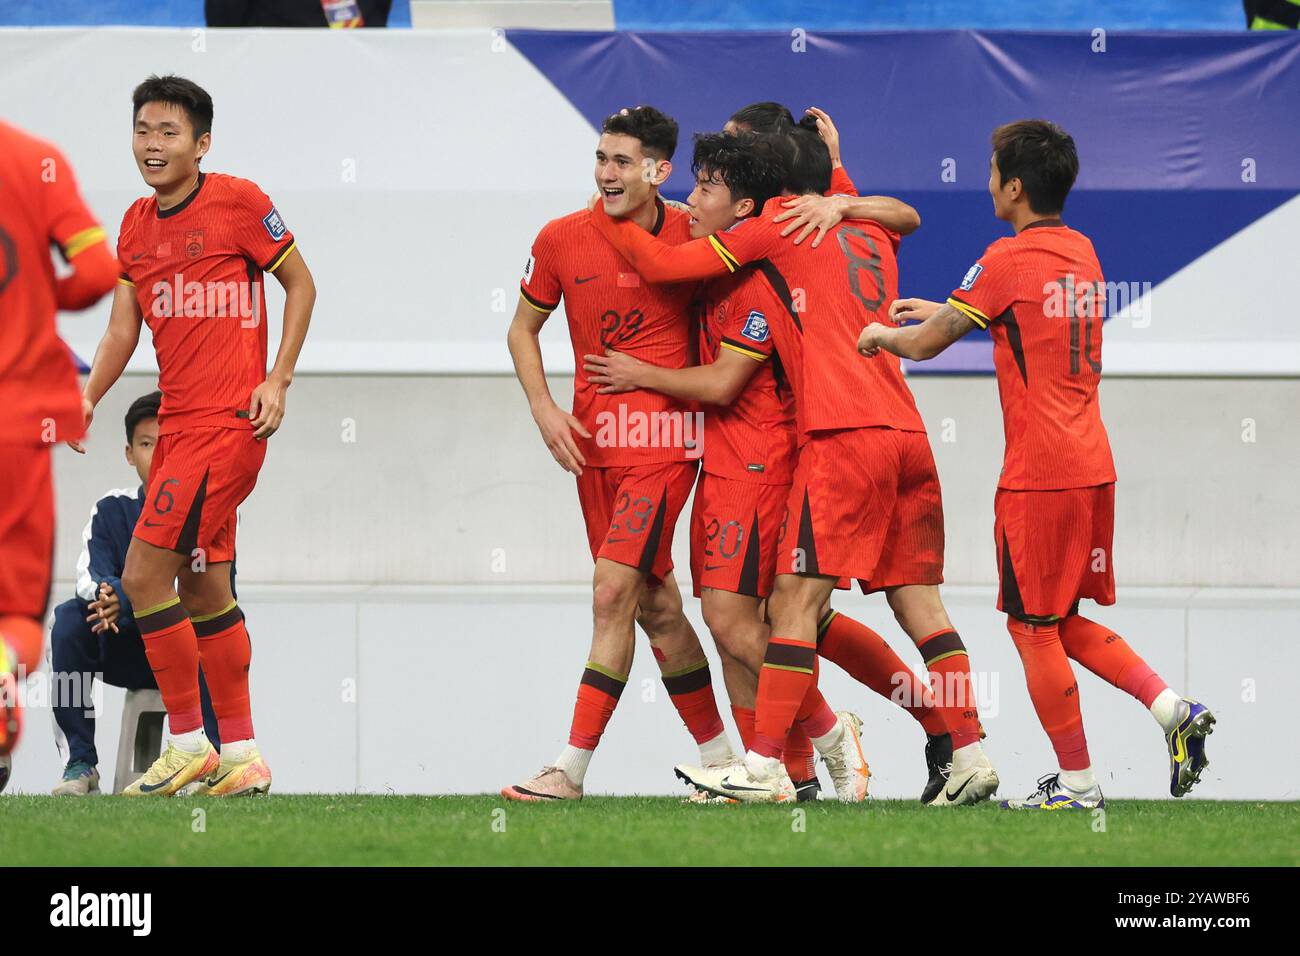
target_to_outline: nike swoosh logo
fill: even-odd
[[[214,787],[227,777],[229,776],[232,771],[227,771],[219,776],[211,777],[206,781],[206,785],[210,788]]]
[[[959,797],[969,783],[973,779],[974,775],[969,776],[955,792],[950,792],[945,789],[945,796],[950,800],[954,800]]]
[[[592,281],[598,277],[598,275],[594,275],[589,277],[583,278],[575,277],[575,284],[583,284],[587,282]]]
[[[740,786],[731,784],[728,780],[725,780],[719,785],[721,789],[734,792],[766,792],[767,788],[757,787],[752,787]]]
[[[163,522],[154,522],[148,519],[143,519],[143,525],[146,527],[157,527],[162,526]]]
[[[725,567],[725,565],[705,565],[704,568],[706,570],[713,570]]]
[[[155,785],[141,784],[140,788],[142,792],[153,792],[165,786],[173,780],[174,778],[180,771],[176,771],[162,781]]]

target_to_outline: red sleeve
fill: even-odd
[[[236,227],[236,237],[240,249],[265,272],[273,273],[296,245],[296,241],[269,197],[254,183],[247,181],[236,181],[236,207],[239,213],[239,220]]]
[[[721,331],[720,347],[729,349],[761,362],[770,358],[775,350],[766,312],[770,295],[761,295],[758,277],[752,274],[732,298],[735,308],[731,308]]]
[[[80,192],[71,166],[61,152],[49,146],[47,188],[42,193],[48,238],[58,246],[64,258],[72,267],[72,273],[56,281],[56,300],[60,309],[79,310],[94,304],[113,287],[117,273],[117,264],[108,248],[105,232],[85,204]]]
[[[674,245],[662,241],[628,219],[613,219],[606,214],[601,204],[597,203],[591,214],[598,229],[633,266],[644,279],[655,284],[671,283],[714,277],[736,271],[743,264],[766,256],[776,232],[769,221],[761,219],[745,219],[725,233]]]
[[[833,168],[831,178],[831,185],[827,195],[834,195],[841,194],[855,196],[859,195],[854,183],[843,166]]]
[[[1004,243],[996,242],[988,247],[984,254],[967,272],[962,282],[951,294],[947,301],[981,328],[986,328],[994,321],[1016,300],[1016,279],[1013,253]]]
[[[537,312],[547,316],[558,306],[562,296],[562,287],[557,266],[559,239],[557,235],[558,228],[555,223],[548,223],[540,232],[533,243],[520,285],[522,299]]]
[[[49,239],[58,245],[66,260],[70,261],[80,252],[97,242],[106,241],[104,232],[86,206],[80,194],[72,167],[61,153],[51,145],[45,144],[50,154],[42,167],[42,179],[46,187],[41,192],[45,216],[45,225]]]

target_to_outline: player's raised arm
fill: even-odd
[[[96,350],[82,394],[85,425],[89,428],[96,404],[119,378],[133,354],[138,343],[143,318],[136,296],[135,287],[128,279],[119,279],[114,295],[108,326]],[[84,445],[78,441],[69,441],[68,446],[84,455]]]
[[[272,272],[286,293],[281,343],[274,364],[265,381],[253,390],[250,400],[250,417],[255,439],[265,439],[277,430],[284,416],[286,390],[292,382],[297,360],[306,336],[316,296],[314,280],[296,244],[272,268]]]
[[[676,398],[723,406],[731,404],[760,367],[767,356],[728,349],[724,345],[716,361],[709,364],[682,368],[666,368],[643,362],[627,354],[610,350],[604,355],[584,355],[584,370],[588,373],[588,380],[601,386],[598,390],[601,394],[646,389]]]
[[[725,242],[717,236],[709,236],[677,245],[664,242],[627,218],[612,218],[598,205],[590,212],[595,224],[600,231],[633,266],[643,279],[654,284],[671,283],[714,277],[734,272],[743,264],[761,256],[750,253],[744,243]]]
[[[546,380],[538,337],[549,312],[541,310],[522,295],[506,339],[518,379],[528,400],[531,412],[548,449],[561,467],[575,475],[580,475],[586,463],[573,437],[573,431],[588,439],[592,436],[574,416],[566,412],[555,403]]]
[[[872,220],[900,235],[908,235],[920,227],[921,219],[916,210],[902,200],[886,196],[852,196],[844,195],[822,196],[808,194],[789,198],[782,203],[787,208],[772,220],[776,223],[788,222],[781,233],[782,237],[795,234],[794,242],[799,245],[810,233],[817,231],[812,244],[816,248],[827,232],[845,219],[859,219]]]
[[[872,357],[882,349],[900,357],[918,361],[932,358],[978,326],[967,314],[948,303],[939,303],[916,299],[900,299],[891,304],[890,315],[897,320],[924,319],[918,324],[898,328],[874,322],[864,328],[859,338],[857,349],[865,356]]]

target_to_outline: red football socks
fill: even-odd
[[[1008,628],[1021,658],[1031,699],[1041,723],[1055,749],[1061,770],[1083,770],[1090,766],[1080,709],[1077,683],[1058,632],[1058,624],[1030,625],[1009,617]]]
[[[628,679],[626,675],[618,674],[589,660],[584,670],[578,691],[569,740],[570,745],[578,749],[592,750],[596,748]]]
[[[198,640],[198,650],[222,741],[238,741],[254,738],[249,689],[249,669],[251,657],[251,647],[242,612],[233,601],[228,608],[215,614],[192,617],[193,628]]]
[[[816,645],[795,639],[773,636],[769,641],[759,679],[756,710],[755,739],[752,750],[762,756],[779,758],[783,751],[786,739],[809,689],[815,684]]]
[[[1061,643],[1070,658],[1080,663],[1097,676],[1141,701],[1144,706],[1150,708],[1158,695],[1169,686],[1132,649],[1123,638],[1099,624],[1078,615],[1072,615],[1059,623]]]
[[[168,715],[170,734],[178,735],[199,729],[202,725],[198,676],[199,664],[199,650],[195,629],[187,612],[177,597],[160,605],[135,613],[135,619],[140,629],[146,653]]]
[[[878,694],[899,704],[921,724],[928,735],[940,735],[949,732],[942,713],[935,706],[934,696],[929,688],[898,656],[881,635],[865,625],[832,609],[823,617],[819,626],[818,653],[843,669],[856,680]]]
[[[677,711],[697,744],[702,744],[719,736],[725,729],[714,695],[709,666],[707,660],[703,660],[682,670],[662,675],[663,682]]]
[[[974,685],[971,675],[969,657],[963,642],[955,630],[947,627],[916,642],[930,676],[936,707],[942,714],[951,737],[954,750],[980,741],[980,725]]]

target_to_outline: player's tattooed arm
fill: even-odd
[[[874,356],[882,349],[900,357],[918,361],[933,358],[976,327],[975,323],[952,305],[917,299],[899,299],[891,304],[890,314],[896,321],[921,320],[918,324],[896,327],[874,322],[863,329],[858,342],[858,351],[866,357]]]
[[[138,304],[135,286],[120,282],[115,288],[108,326],[97,348],[83,390],[82,400],[84,423],[88,430],[97,403],[120,377],[138,344],[143,317]],[[68,446],[82,455],[86,452],[81,441],[68,441]]]
[[[715,405],[730,405],[760,366],[762,362],[724,348],[714,363],[684,368],[665,368],[646,363],[624,353],[608,350],[605,355],[584,355],[584,369],[590,382],[599,385],[598,392],[603,394],[645,389],[680,399]]]
[[[249,416],[256,440],[268,439],[279,427],[284,417],[286,391],[292,381],[297,360],[306,336],[316,296],[314,280],[299,250],[295,246],[276,268],[274,274],[286,292],[281,343],[274,364],[265,381],[254,389],[250,397]]]
[[[591,435],[575,417],[561,409],[554,401],[547,385],[538,336],[549,314],[541,314],[521,297],[507,336],[507,341],[518,379],[528,400],[533,417],[548,449],[557,462],[568,472],[580,476],[585,461],[573,436],[573,431],[590,440]]]
[[[901,235],[907,235],[919,228],[921,220],[914,208],[898,199],[885,196],[822,196],[810,194],[788,198],[782,203],[786,210],[774,218],[775,223],[788,222],[780,235],[787,237],[795,233],[794,242],[798,244],[816,230],[812,245],[817,248],[827,231],[849,218],[872,220]]]

